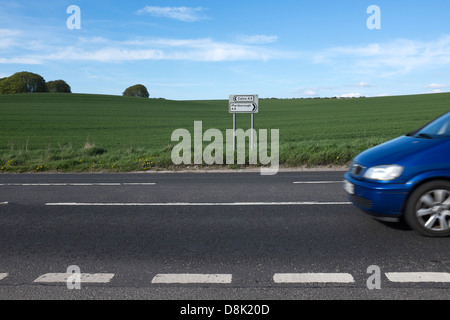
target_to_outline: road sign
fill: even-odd
[[[258,95],[230,95],[229,98],[229,113],[258,113]]]
[[[254,114],[258,112],[258,95],[229,95],[229,113],[233,113],[233,151],[237,150],[236,149],[236,113],[251,113],[251,132],[250,149],[253,150],[254,146]]]

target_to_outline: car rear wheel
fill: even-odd
[[[426,236],[435,237],[443,237],[450,236],[450,181],[431,181],[417,188],[410,196],[407,203],[404,217],[407,224],[413,229]]]

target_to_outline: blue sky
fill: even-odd
[[[242,1],[196,0],[174,1],[167,0],[123,1],[87,0],[26,0],[22,1],[0,0],[0,77],[5,77],[19,71],[37,72],[47,80],[65,79],[76,93],[93,93],[119,95],[129,86],[140,83],[147,87],[151,97],[181,100],[200,99],[227,99],[229,94],[257,94],[261,97],[294,98],[307,97],[403,95],[450,91],[450,0],[411,1],[399,0],[313,0]],[[71,4],[80,7],[81,28],[70,30],[66,23],[70,16],[66,10]],[[381,13],[381,29],[368,29],[366,22],[371,16],[366,9],[372,5],[378,5]]]

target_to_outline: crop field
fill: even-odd
[[[171,141],[172,131],[183,127],[193,133],[195,121],[202,121],[204,131],[213,127],[224,132],[232,127],[232,115],[228,113],[228,100],[198,101],[179,101],[100,95],[43,93],[39,94],[22,94],[0,95],[0,172],[39,172],[46,171],[79,172],[103,171],[120,172],[185,168],[172,164],[171,150],[179,141]],[[279,129],[280,139],[280,163],[281,167],[346,166],[356,154],[368,148],[414,130],[440,115],[450,110],[450,93],[355,99],[259,99],[259,112],[255,116],[255,129]],[[246,130],[250,128],[250,114],[237,114],[237,127]],[[237,165],[223,165],[224,168],[237,168]]]

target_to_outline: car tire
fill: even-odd
[[[450,182],[443,180],[435,180],[422,185],[413,191],[407,201],[404,214],[404,221],[414,230],[425,236],[432,237],[445,237],[450,236]]]

